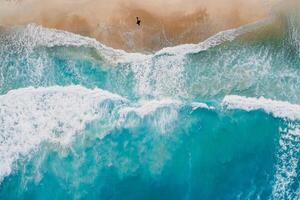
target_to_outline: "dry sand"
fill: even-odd
[[[160,49],[166,46],[171,46],[183,43],[198,43],[213,34],[226,29],[232,28],[264,18],[268,15],[273,0],[253,0],[249,1],[241,0],[174,0],[170,1],[162,0],[145,0],[141,1],[133,0],[53,0],[49,1],[39,0],[18,0],[12,1],[4,0],[0,0],[0,25],[11,26],[32,23],[36,23],[46,27],[61,29],[87,36],[95,38],[101,42],[111,47],[124,49],[128,51],[152,51]],[[135,24],[136,16],[140,17],[142,21],[142,25],[140,27]]]

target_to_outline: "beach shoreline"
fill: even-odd
[[[119,49],[123,49],[130,52],[152,52],[168,46],[175,46],[180,44],[193,43],[198,43],[221,31],[237,27],[263,19],[269,14],[269,7],[257,0],[249,2],[244,2],[241,0],[231,0],[230,2],[222,0],[214,0],[211,2],[206,2],[202,0],[189,0],[190,2],[178,0],[171,3],[166,3],[161,0],[140,2],[133,0],[122,2],[118,0],[114,0],[109,5],[101,0],[96,1],[84,0],[75,1],[75,3],[68,0],[58,1],[57,0],[45,3],[39,0],[24,0],[11,2],[1,0],[0,13],[0,25],[8,26],[23,25],[34,23],[49,28],[55,28],[94,38],[100,42],[108,46]],[[141,26],[136,25],[136,16],[140,17],[142,21]]]

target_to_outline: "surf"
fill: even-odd
[[[186,44],[165,48],[153,53],[131,53],[105,46],[94,39],[55,29],[45,28],[36,24],[0,29],[0,163],[0,199],[10,199],[35,197],[39,199],[64,198],[71,199],[200,199],[299,199],[299,152],[300,108],[299,93],[300,61],[297,35],[299,28],[297,15],[293,12],[288,15],[277,15],[258,22],[219,33],[198,44]],[[45,197],[50,188],[53,193]]]

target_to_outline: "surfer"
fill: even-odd
[[[141,22],[141,21],[138,16],[137,18],[136,16],[137,22],[136,23],[139,27]]]

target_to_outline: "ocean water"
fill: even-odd
[[[34,24],[18,27],[0,29],[0,199],[276,199],[300,199],[300,26],[300,21],[296,15],[291,14],[285,17],[285,26],[282,34],[265,33],[277,19],[272,18],[231,30],[224,31],[198,44],[189,44],[166,48],[151,54],[129,53],[107,47],[93,39],[58,30],[44,28]]]

